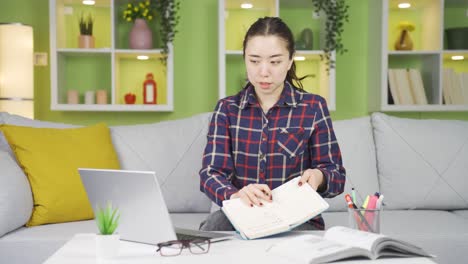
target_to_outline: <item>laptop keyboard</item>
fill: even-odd
[[[180,240],[208,240],[212,238],[210,237],[199,236],[186,234],[176,233],[177,239]]]

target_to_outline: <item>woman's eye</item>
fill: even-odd
[[[250,60],[250,62],[254,64],[258,64],[260,62],[257,60]]]
[[[277,65],[275,64],[279,64],[282,62],[280,61],[271,61],[272,64]]]

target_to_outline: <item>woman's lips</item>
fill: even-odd
[[[271,83],[267,82],[259,82],[260,88],[265,89],[269,88]]]

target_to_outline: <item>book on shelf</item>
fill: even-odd
[[[284,257],[296,262],[305,263],[326,263],[344,259],[357,258],[371,259],[374,260],[383,257],[433,257],[421,248],[413,244],[381,234],[362,231],[341,226],[336,226],[327,230],[323,236],[309,234],[302,235],[278,242],[267,249],[268,253],[280,257]]]
[[[447,105],[452,104],[452,91],[451,86],[452,88],[451,81],[451,73],[453,70],[448,68],[444,68],[443,71],[443,85],[442,90],[444,102]]]
[[[398,92],[401,106],[402,105],[413,105],[415,102],[411,91],[410,84],[408,76],[408,70],[406,69],[393,69],[395,75],[396,85]]]
[[[272,235],[288,231],[302,224],[326,210],[329,206],[327,202],[308,184],[298,185],[300,177],[297,177],[272,190],[273,202],[263,201],[263,206],[250,206],[246,204],[239,198],[232,199],[223,201],[222,209],[225,214],[241,237],[245,239],[254,239]]]
[[[392,69],[388,69],[388,80],[390,92],[391,96],[393,99],[394,104],[398,105],[401,104],[400,97],[399,93],[398,95],[398,90],[396,80],[395,71]]]
[[[409,69],[408,74],[411,90],[414,100],[415,104],[421,105],[426,104],[428,103],[421,74],[421,72],[417,69]]]

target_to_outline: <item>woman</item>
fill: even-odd
[[[323,197],[333,197],[343,192],[345,180],[345,170],[342,165],[340,150],[334,134],[326,103],[322,97],[305,92],[295,72],[293,35],[288,27],[279,17],[265,17],[257,20],[247,31],[243,44],[243,55],[248,77],[248,82],[244,89],[236,95],[219,100],[211,120],[200,175],[201,182],[200,188],[211,200],[221,206],[224,199],[240,198],[249,206],[263,206],[263,202],[272,202],[271,190],[297,176],[301,176],[299,185],[308,184]],[[201,230],[221,231],[234,229],[222,211],[211,213],[200,226]],[[324,222],[320,215],[296,228],[301,230],[324,229]]]

